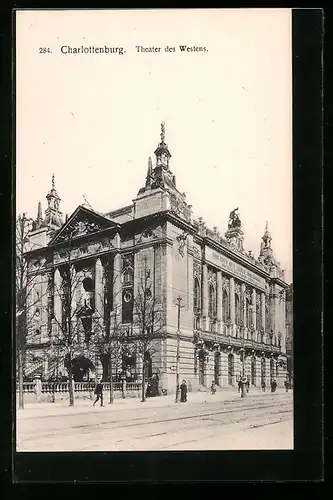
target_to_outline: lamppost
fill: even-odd
[[[178,296],[177,299],[178,314],[177,335],[177,344],[176,365],[176,396],[175,401],[177,404],[180,400],[180,375],[179,371],[180,365],[180,314],[181,306],[180,304],[182,299],[181,296]]]
[[[240,321],[239,326],[240,324],[240,330],[242,341],[242,348],[241,346],[240,352],[242,356],[242,368],[241,393],[241,397],[244,398],[245,394],[245,334],[244,325],[243,321]]]

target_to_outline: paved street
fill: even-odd
[[[93,407],[91,401],[77,401],[75,407],[69,407],[64,404],[43,403],[27,405],[25,409],[17,411],[17,451],[124,451],[159,450],[163,451],[182,450],[293,449],[293,403],[292,394],[281,391],[274,394],[268,393],[252,392],[243,399],[236,392],[222,391],[214,396],[208,393],[189,394],[189,401],[184,404],[174,404],[174,396],[152,398],[143,403],[137,400],[116,400],[112,406],[106,402],[104,407],[97,406]]]

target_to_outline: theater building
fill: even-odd
[[[155,154],[154,164],[149,157],[145,181],[131,204],[102,215],[85,202],[64,220],[60,208],[60,201],[53,176],[44,217],[39,203],[26,254],[35,283],[28,305],[29,325],[26,376],[42,370],[44,378],[54,374],[55,366],[64,373],[55,352],[66,317],[63,298],[67,276],[76,276],[76,289],[72,290],[74,314],[72,320],[76,325],[84,357],[91,363],[90,376],[105,376],[103,361],[91,347],[91,337],[98,334],[93,326],[98,321],[102,328],[109,328],[116,315],[119,327],[128,338],[122,357],[122,365],[133,380],[140,380],[142,363],[146,360],[147,376],[158,375],[160,388],[170,392],[175,392],[178,345],[180,379],[186,379],[190,390],[205,389],[214,381],[221,389],[235,386],[240,375],[245,374],[253,385],[259,387],[264,379],[267,386],[274,377],[282,387],[286,374],[286,284],[283,271],[273,254],[272,241],[267,224],[263,231],[260,253],[257,258],[244,249],[242,225],[236,210],[231,211],[227,231],[221,236],[216,227],[209,229],[202,218],[196,218],[185,194],[178,190],[175,177],[170,167],[171,154],[165,140],[165,131],[162,123],[160,139]],[[153,301],[161,320],[160,330],[162,334],[151,351],[138,352],[135,337],[138,327],[133,310],[144,263],[149,272],[149,293],[146,298]],[[178,311],[178,296],[182,307]],[[80,372],[73,375],[80,380]]]

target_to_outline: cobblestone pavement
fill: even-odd
[[[106,402],[104,407],[97,406],[93,407],[90,400],[78,400],[75,407],[64,406],[69,403],[44,403],[27,405],[24,410],[17,410],[17,451],[128,451],[151,450],[210,450],[293,449],[293,395],[281,390],[273,394],[269,393],[251,392],[243,399],[234,391],[222,391],[213,396],[209,393],[189,393],[189,401],[184,404],[174,402],[174,396],[169,396],[149,399],[144,403],[134,399],[117,400],[111,405]]]

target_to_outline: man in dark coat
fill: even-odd
[[[152,385],[150,380],[148,380],[146,391],[146,398],[148,398],[152,397]]]
[[[180,402],[187,402],[187,387],[186,382],[187,381],[183,380],[181,385],[180,386],[181,395]]]
[[[95,390],[96,399],[93,404],[93,407],[100,398],[101,403],[101,406],[105,406],[103,404],[103,385],[101,379],[97,384]]]

